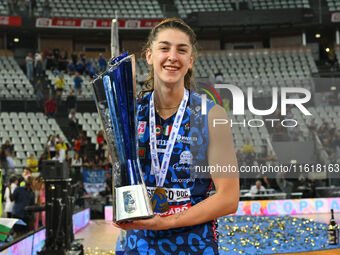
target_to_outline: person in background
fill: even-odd
[[[68,148],[66,143],[64,142],[62,138],[60,138],[56,146],[56,151],[59,152],[59,158],[60,162],[65,161],[63,160],[67,159],[67,152]]]
[[[43,100],[44,98],[42,90],[43,90],[41,83],[41,80],[39,79],[38,78],[34,85],[34,88],[36,100],[37,106],[40,107],[38,108],[43,107]]]
[[[54,118],[57,111],[57,105],[55,101],[54,102],[53,97],[51,94],[48,99],[47,101],[46,99],[45,106],[45,114],[46,114],[48,118]]]
[[[56,99],[60,104],[60,102],[62,95],[65,85],[66,84],[64,78],[63,80],[63,76],[62,73],[60,73],[54,83],[56,88]]]
[[[79,131],[78,120],[76,116],[76,112],[75,109],[71,109],[69,114],[68,116],[69,124],[68,124],[70,128],[71,132],[70,132],[73,139],[76,138],[77,134],[79,134]]]
[[[242,152],[244,156],[244,158],[246,165],[252,165],[255,158],[255,154],[254,147],[251,143],[250,145],[250,140],[248,139],[247,138],[245,144],[242,148]]]
[[[262,187],[262,182],[258,180],[257,182],[256,180],[256,185],[253,185],[250,190],[250,192],[249,190],[250,195],[261,195],[266,194],[266,189],[263,185]]]
[[[105,152],[104,148],[105,142],[104,134],[102,130],[100,130],[97,134],[97,145],[98,149],[97,150],[97,154],[101,160],[104,160],[105,158]]]
[[[81,180],[81,169],[83,162],[82,163],[82,158],[80,157],[78,152],[75,152],[73,157],[71,161],[72,174],[73,176],[72,178],[73,182],[77,182]]]
[[[17,187],[14,191],[10,196],[12,200],[13,202],[14,200],[13,213],[13,218],[17,218],[22,220],[28,225],[24,227],[24,230],[28,231],[33,229],[33,219],[31,214],[27,212],[23,209],[27,206],[34,205],[35,199],[35,195],[32,189],[33,177],[29,175],[25,181],[25,185],[20,187]]]
[[[79,152],[81,156],[84,156],[86,153],[88,142],[88,141],[83,132],[81,131],[80,130],[78,138],[80,145],[80,152]]]
[[[26,181],[30,175],[31,176],[32,176],[32,172],[31,172],[30,168],[25,167],[23,170],[22,175],[21,175],[23,179],[24,180]],[[25,184],[26,183],[20,182],[19,185],[21,186]]]
[[[3,151],[8,153],[9,155],[13,155],[14,153],[14,146],[15,145],[11,144],[10,140],[6,140],[4,144],[2,146]]]
[[[51,136],[47,144],[47,151],[48,149],[50,159],[51,159],[55,156],[56,152],[56,147],[57,143],[56,138],[55,136]]]
[[[75,195],[75,205],[81,207],[79,208],[83,208],[85,204],[84,202],[84,198],[87,194],[86,190],[85,189],[82,181],[80,180],[77,182],[77,186],[79,187],[76,187],[74,197]]]
[[[26,65],[26,74],[28,79],[32,82],[34,77],[33,61],[33,57],[31,52],[29,52],[26,57],[25,59]]]
[[[49,0],[45,0],[43,3],[43,17],[49,17],[50,15],[50,7]]]
[[[82,166],[84,166],[90,168],[93,166],[92,162],[90,160],[87,156],[86,153],[84,156],[83,154]]]
[[[68,97],[67,95],[66,103],[67,109],[67,113],[71,113],[69,112],[73,109],[75,109],[76,111],[77,107],[77,99],[75,95],[73,94],[73,90],[70,90]]]
[[[39,206],[45,206],[46,201],[45,192],[45,183],[42,177],[40,176],[35,182],[34,188],[36,200],[36,204]],[[45,226],[46,214],[45,210],[40,212],[36,212],[35,215],[34,230],[37,230],[39,227],[40,223],[40,221],[42,226]]]
[[[62,163],[64,161],[62,160],[61,159],[59,152],[57,151],[55,155],[52,159],[53,160],[58,161]]]
[[[10,174],[14,172],[15,167],[15,163],[13,159],[13,154],[11,154],[7,151],[5,151],[6,158],[7,162],[7,167],[8,171],[7,174]]]
[[[38,51],[37,50],[34,56],[34,66],[35,64],[36,77],[42,77],[43,75],[43,61],[41,53]]]
[[[98,61],[99,69],[100,72],[104,72],[106,70],[107,64],[106,60],[105,59],[102,54],[101,52],[99,55]]]
[[[78,71],[79,74],[83,74],[85,66],[84,65],[82,61],[80,60],[79,59],[76,65],[76,70],[75,75]]]
[[[10,194],[14,192],[18,184],[18,180],[17,176],[13,175],[11,175],[9,179],[9,182],[7,187],[6,187],[4,195],[4,199],[3,199],[5,203],[4,210],[6,212],[6,216],[7,218],[11,218],[14,204],[14,201],[11,201],[10,196]]]
[[[70,75],[74,75],[75,71],[75,66],[72,61],[73,60],[70,60],[67,66],[67,73]]]
[[[215,73],[215,83],[218,84],[224,83],[223,76],[223,75],[220,69],[219,69],[217,73]]]
[[[79,95],[81,94],[82,84],[83,81],[79,74],[79,72],[77,72],[75,73],[74,82],[74,87],[77,92],[78,96]]]
[[[33,153],[31,153],[29,158],[27,160],[27,166],[31,171],[32,172],[37,172],[38,170],[38,160],[35,158]]]
[[[106,204],[109,204],[109,198],[106,196],[112,195],[112,177],[109,171],[108,170],[105,174],[106,177],[105,182],[105,190],[101,192],[100,191],[100,195],[102,195],[102,196],[107,198],[106,200]]]

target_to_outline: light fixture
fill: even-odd
[[[290,161],[291,164],[296,164],[297,162],[297,160],[293,159],[291,160]]]
[[[316,35],[315,33],[315,38],[320,38],[321,36],[318,32]]]
[[[331,91],[335,91],[336,90],[336,86],[331,86],[330,89]]]
[[[19,41],[19,38],[15,38],[12,40],[16,43],[20,42]]]
[[[326,48],[325,50],[327,53],[330,52],[330,48]]]

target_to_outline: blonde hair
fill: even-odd
[[[169,18],[164,20],[155,26],[151,31],[149,35],[146,43],[143,48],[142,57],[145,57],[147,50],[151,48],[152,44],[156,39],[160,31],[167,29],[175,29],[180,31],[188,35],[192,48],[192,55],[195,61],[197,54],[197,42],[196,35],[192,29],[181,19],[177,18]],[[144,83],[145,89],[140,92],[138,96],[141,98],[146,94],[154,90],[154,71],[152,66],[149,66],[149,73]],[[189,91],[190,87],[194,87],[194,73],[192,68],[187,71],[187,72],[184,78],[184,85]]]

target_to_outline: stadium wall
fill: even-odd
[[[4,35],[0,33],[0,49],[4,49]]]
[[[40,50],[50,49],[59,48],[60,51],[64,51],[67,50],[68,52],[72,52],[73,50],[73,44],[72,39],[66,39],[48,38],[41,38],[40,41]]]
[[[145,42],[144,40],[124,40],[121,42],[122,48],[121,46],[121,50],[127,51],[126,50],[130,53],[136,54],[137,57],[140,57],[142,47],[144,46]]]
[[[85,48],[89,48],[96,49],[94,48],[100,49],[98,48],[105,49],[105,52],[110,52],[110,46],[109,42],[103,42],[99,40],[95,42],[92,42],[88,40],[84,40],[80,41],[74,41],[74,50],[80,52],[85,52]]]
[[[246,46],[248,46],[248,48],[253,47],[254,49],[258,49],[263,48],[263,44],[262,41],[242,41],[244,42],[240,42],[226,43],[225,45],[225,49],[228,50],[240,49],[239,47]]]
[[[220,41],[218,40],[198,40],[199,48],[202,50],[220,50]]]
[[[295,36],[277,37],[272,37],[270,40],[271,48],[291,47],[301,46],[302,44],[302,35],[295,35]]]

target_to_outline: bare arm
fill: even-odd
[[[208,198],[187,210],[169,217],[168,219],[172,228],[200,224],[212,220],[225,215],[235,213],[238,207],[239,197],[239,181],[237,173],[230,174],[226,173],[212,173],[211,175],[216,189],[216,193]],[[237,170],[237,162],[232,139],[231,127],[224,125],[219,125],[213,126],[213,119],[227,119],[227,115],[222,107],[218,106],[214,106],[210,111],[208,116],[209,124],[209,139],[208,156],[209,166],[236,166]]]
[[[226,173],[221,174],[212,174],[212,178],[216,188],[216,193],[190,208],[180,213],[167,217],[163,217],[155,216],[154,218],[147,220],[139,220],[131,223],[115,224],[117,226],[124,229],[149,229],[158,230],[195,225],[210,221],[219,217],[230,214],[235,213],[238,207],[239,195],[239,181],[237,173],[231,175]],[[232,139],[231,128],[225,125],[218,125],[213,128],[213,119],[226,119],[227,115],[222,107],[218,106],[214,106],[210,111],[208,116],[209,122],[209,136],[208,159],[210,166],[227,166],[229,165],[237,167],[237,162]]]

